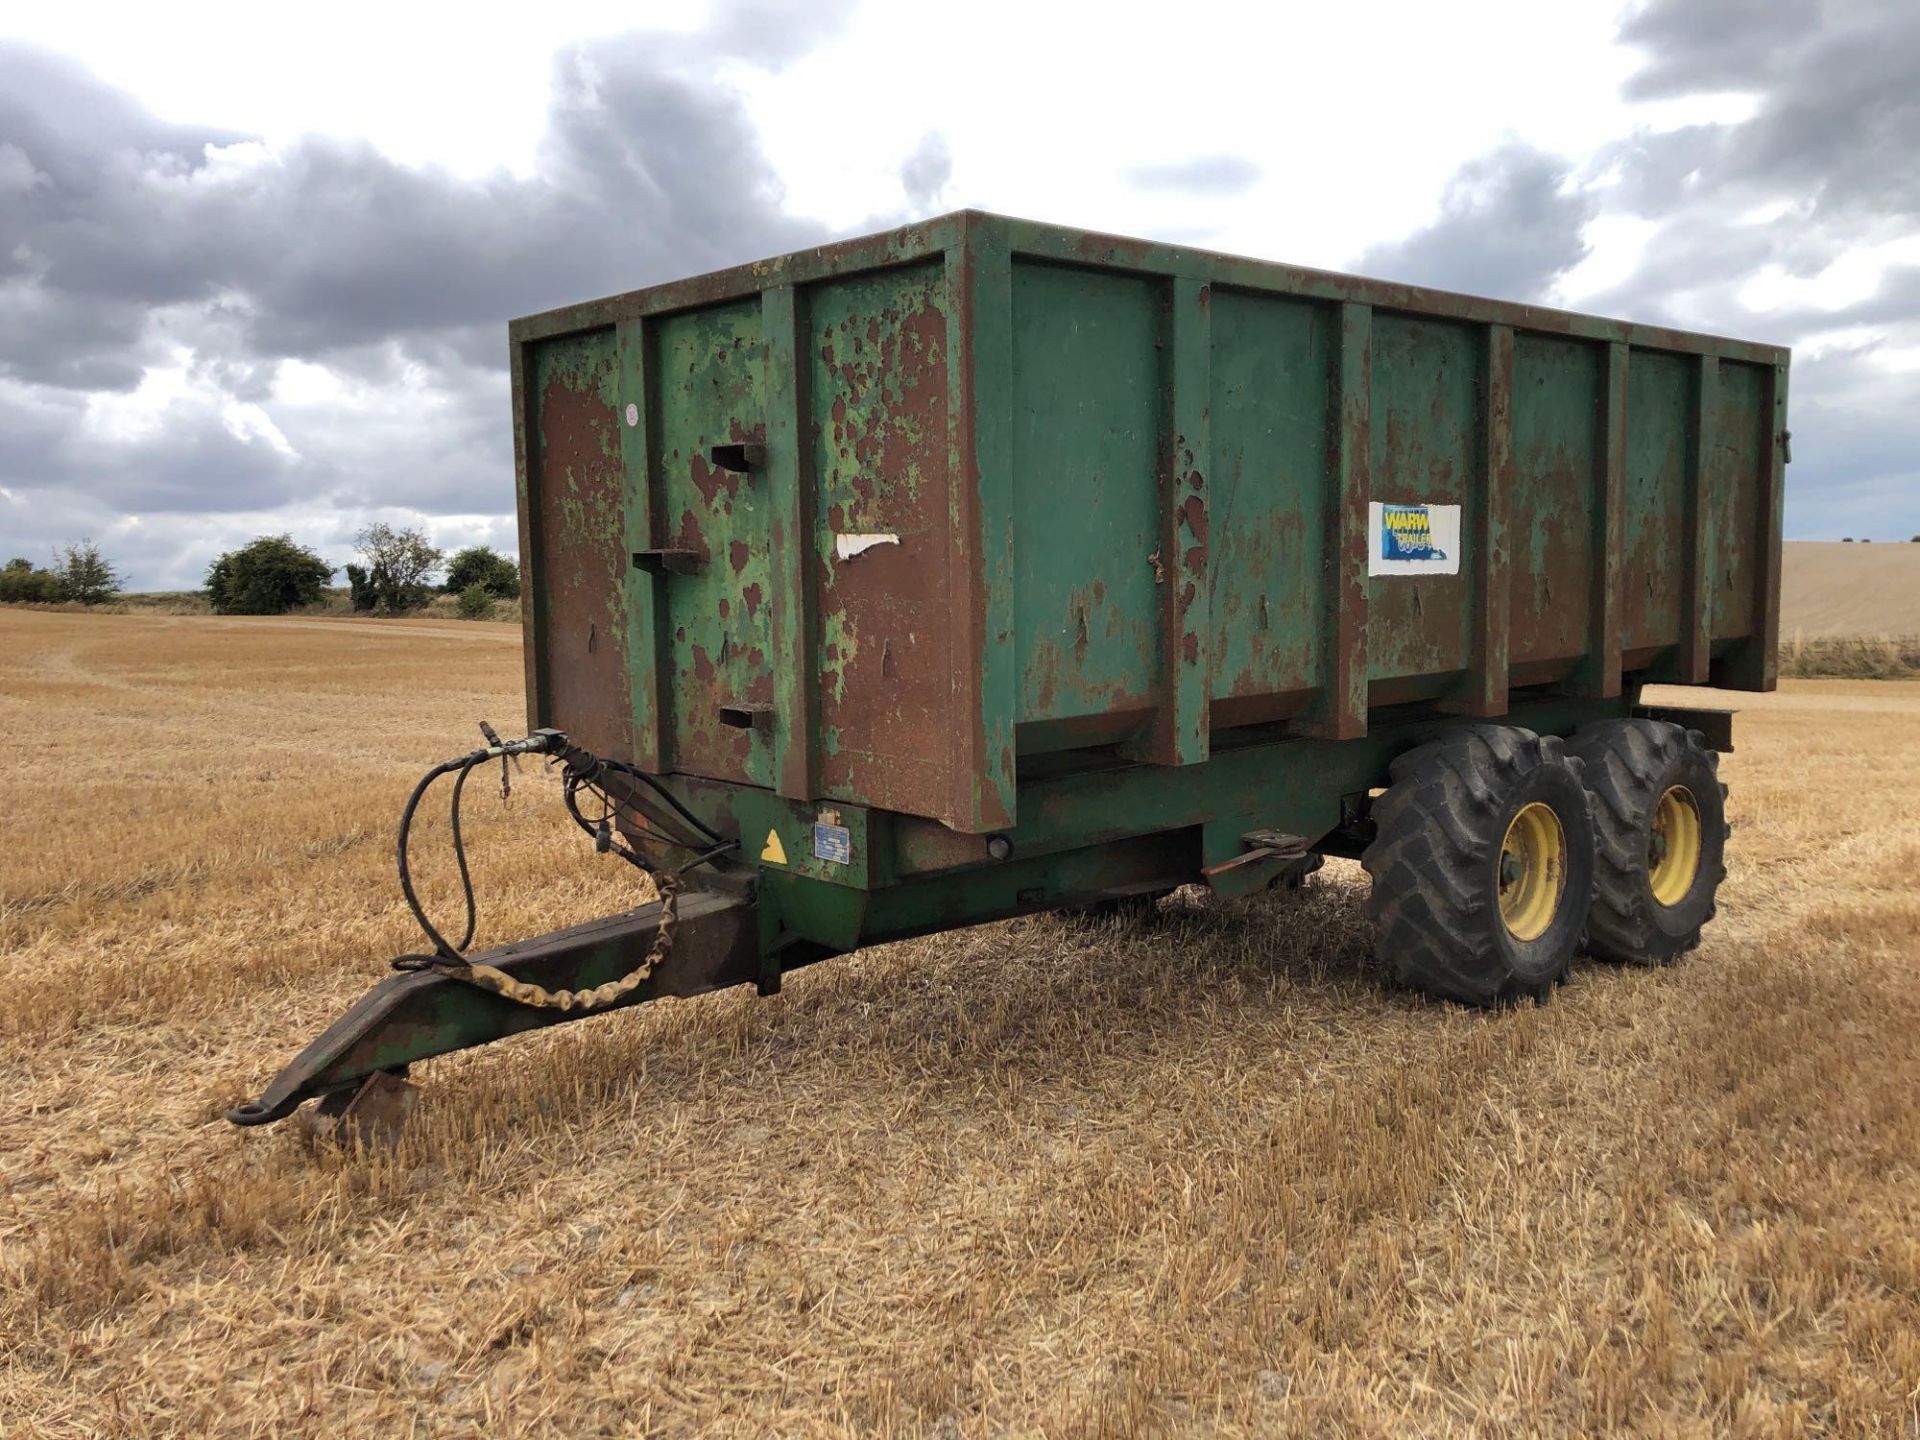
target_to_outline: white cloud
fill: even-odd
[[[1889,270],[1899,266],[1920,266],[1920,235],[1904,235],[1875,244],[1857,241],[1812,273],[1793,273],[1780,263],[1767,264],[1746,281],[1737,292],[1740,304],[1755,312],[1798,310],[1835,312],[1859,305],[1873,298],[1880,290]]]
[[[1630,113],[1635,127],[1653,134],[1669,133],[1691,127],[1736,125],[1752,119],[1759,112],[1762,96],[1749,92],[1724,92],[1681,96],[1635,102]]]
[[[260,405],[246,402],[228,401],[220,406],[221,417],[231,435],[244,442],[262,441],[283,456],[289,458],[298,458],[296,452],[265,409]]]
[[[1585,257],[1559,277],[1552,291],[1556,303],[1579,309],[1589,298],[1615,288],[1631,277],[1643,262],[1648,245],[1659,229],[1656,222],[1639,216],[1601,213],[1588,220],[1581,234],[1588,248]]]
[[[190,372],[191,352],[175,350],[171,364],[147,366],[137,387],[128,394],[98,393],[86,396],[84,430],[88,437],[108,446],[131,446],[156,437],[181,419],[183,409],[198,408],[219,412],[221,396],[209,386],[196,384]]]
[[[339,375],[323,364],[295,358],[279,360],[274,370],[273,395],[275,402],[295,407],[346,403],[350,398],[350,391]]]

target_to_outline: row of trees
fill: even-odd
[[[456,595],[458,612],[471,619],[489,614],[494,600],[519,596],[519,577],[515,562],[482,544],[457,551],[450,560],[419,530],[376,523],[358,533],[355,544],[361,561],[345,565],[351,607],[359,612],[401,614],[423,607],[437,590]],[[316,604],[323,599],[336,567],[287,535],[261,537],[214,560],[204,587],[215,611],[228,614],[273,614]],[[445,579],[436,586],[431,578],[445,566]]]
[[[105,560],[95,542],[87,540],[58,549],[52,565],[40,568],[24,557],[12,557],[0,571],[0,602],[41,603],[75,602],[92,605],[111,599],[121,590],[121,581],[114,567]]]
[[[471,619],[490,614],[494,600],[517,598],[521,589],[514,561],[484,545],[465,547],[449,558],[418,529],[375,524],[358,533],[355,542],[361,562],[345,565],[351,606],[358,611],[399,615],[423,607],[436,591],[455,595],[458,613]],[[209,568],[203,587],[214,611],[225,614],[278,614],[324,602],[337,567],[286,534],[263,536],[218,557]],[[92,540],[59,548],[51,565],[41,567],[20,556],[0,567],[0,603],[100,603],[114,598],[123,590],[119,574]],[[444,579],[436,584],[432,578],[444,569]]]

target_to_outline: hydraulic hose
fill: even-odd
[[[462,807],[465,784],[475,768],[492,759],[524,754],[546,754],[564,765],[563,801],[570,815],[601,852],[612,851],[651,876],[669,907],[679,877],[737,847],[700,819],[654,777],[627,763],[598,757],[571,744],[563,734],[547,729],[523,740],[501,742],[484,722],[482,727],[492,744],[431,767],[418,781],[403,807],[396,836],[395,855],[401,890],[410,912],[432,945],[432,953],[401,955],[394,960],[396,968],[408,970],[439,966],[467,967],[464,955],[477,930],[477,904],[462,832]],[[450,799],[450,826],[466,921],[458,944],[452,943],[427,914],[414,885],[410,863],[411,828],[420,804],[433,785],[448,773],[456,776]],[[623,801],[599,781],[609,771],[647,784],[700,837],[690,841],[670,834],[659,837],[671,843],[698,852],[693,860],[675,870],[661,870],[626,843],[614,838],[611,821],[617,808],[636,809],[631,801]],[[581,789],[593,790],[605,804],[597,824],[581,813],[576,796]]]
[[[403,808],[396,838],[396,862],[402,893],[414,918],[434,946],[434,957],[457,960],[472,941],[477,925],[477,907],[461,830],[461,800],[466,780],[477,765],[492,757],[493,751],[480,750],[433,767],[417,783]],[[466,915],[465,933],[457,946],[451,944],[428,917],[414,887],[409,864],[409,840],[414,815],[427,792],[440,777],[458,772],[450,803],[450,823]]]

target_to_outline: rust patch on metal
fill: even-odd
[[[823,418],[815,448],[822,523],[815,544],[819,592],[821,786],[828,796],[906,811],[940,815],[947,810],[955,663],[953,645],[956,628],[949,597],[950,504],[947,323],[941,272],[932,268],[875,278],[846,292],[844,305],[815,296],[815,414]],[[899,543],[873,546],[842,560],[835,555],[836,535],[897,534]]]
[[[1205,548],[1208,537],[1208,525],[1206,504],[1198,494],[1190,495],[1182,508],[1181,519],[1194,536],[1197,543],[1200,559],[1204,562]],[[1201,487],[1202,481],[1197,471],[1189,475],[1188,484],[1196,489]]]
[[[723,491],[730,499],[738,494],[741,477],[732,471],[710,465],[705,456],[695,452],[689,458],[690,476],[695,487],[709,505],[715,505]]]
[[[538,638],[550,706],[548,721],[599,753],[626,757],[632,750],[632,699],[627,669],[625,587],[628,559],[625,538],[625,477],[614,395],[616,360],[611,332],[551,342],[536,351],[537,401],[533,458],[542,552],[538,569],[545,592],[543,632]]]

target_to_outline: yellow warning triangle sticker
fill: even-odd
[[[759,856],[761,861],[784,865],[788,863],[787,856],[776,830],[770,828],[765,844]]]

